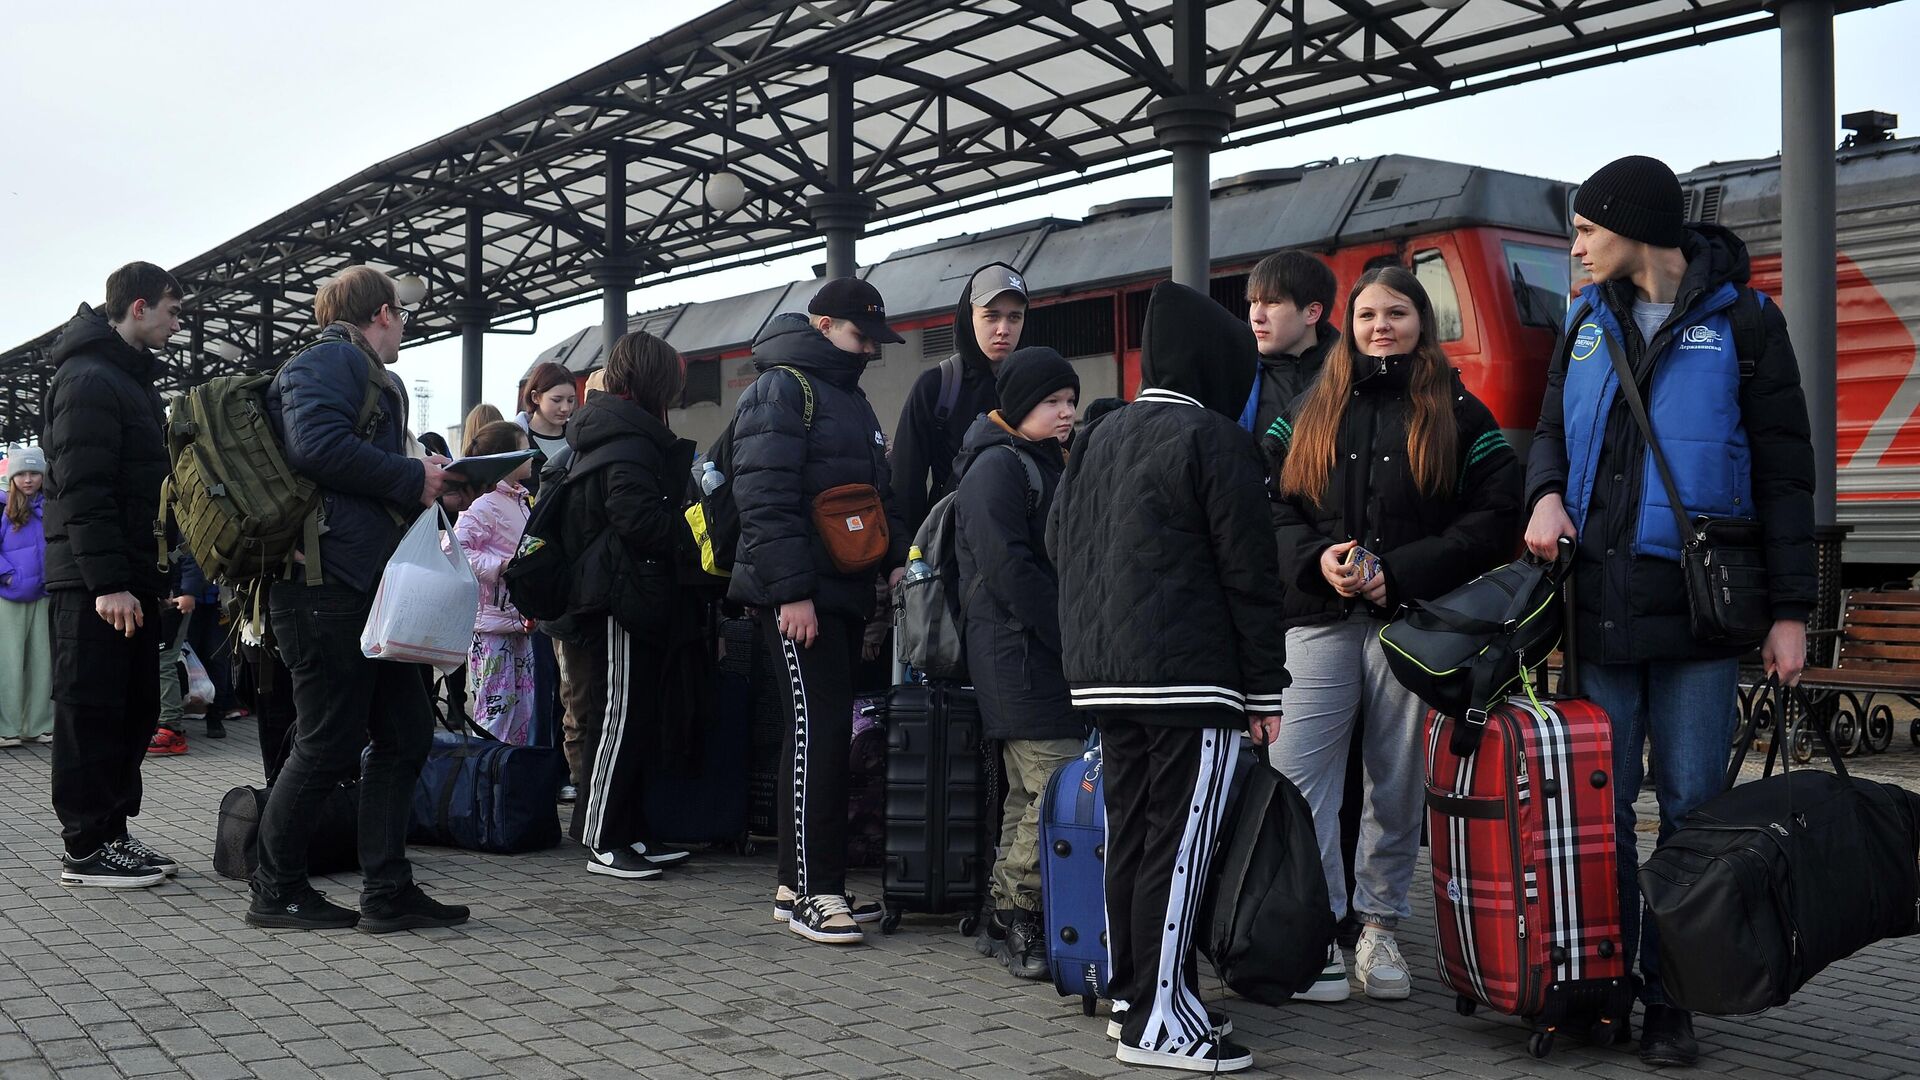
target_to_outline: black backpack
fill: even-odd
[[[1249,1000],[1277,1006],[1312,986],[1325,967],[1336,932],[1311,810],[1296,786],[1253,754],[1242,754],[1233,785],[1232,802],[1202,910],[1206,922],[1199,935],[1202,948],[1226,985]]]
[[[527,618],[548,623],[570,616],[605,614],[604,610],[581,610],[576,606],[575,567],[600,555],[599,549],[617,540],[613,530],[606,529],[580,552],[569,551],[563,535],[570,491],[581,478],[609,465],[622,462],[638,463],[640,459],[629,449],[615,442],[580,456],[570,447],[549,460],[541,474],[540,491],[515,554],[502,574],[502,581],[515,608]]]

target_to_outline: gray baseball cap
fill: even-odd
[[[1027,287],[1021,275],[1005,265],[995,264],[982,268],[974,274],[969,284],[970,303],[977,307],[985,306],[1002,293],[1011,292],[1017,293],[1023,303],[1027,301]]]

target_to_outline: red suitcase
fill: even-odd
[[[1429,713],[1427,724],[1427,806],[1442,981],[1457,994],[1457,1009],[1469,1016],[1479,1004],[1527,1019],[1533,1027],[1528,1049],[1538,1058],[1549,1053],[1556,1031],[1590,1025],[1592,1041],[1608,1045],[1625,1041],[1635,988],[1621,941],[1612,780],[1611,724],[1605,713],[1590,700],[1510,698],[1489,711],[1479,749],[1463,759],[1450,746],[1455,719]]]

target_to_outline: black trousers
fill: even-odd
[[[272,587],[269,606],[272,629],[291,678],[295,708],[294,747],[272,786],[261,818],[255,888],[280,897],[307,884],[308,827],[337,783],[358,773],[361,777],[358,828],[364,900],[390,899],[413,882],[404,846],[413,793],[431,744],[434,723],[422,666],[367,658],[361,653],[360,638],[373,597],[342,585],[277,582]],[[370,746],[363,768],[360,754]]]
[[[82,589],[52,591],[48,608],[54,714],[51,779],[52,800],[68,854],[83,858],[127,833],[127,820],[139,813],[142,797],[141,768],[158,721],[159,695],[156,662],[161,646],[159,600],[155,597],[139,597],[143,621],[131,638],[116,630],[96,613],[94,597]]]
[[[774,661],[774,678],[781,679],[790,723],[783,735],[780,776],[792,778],[791,786],[776,786],[775,816],[779,835],[779,883],[803,896],[846,893],[847,835],[854,662],[858,659],[864,623],[832,615],[819,615],[819,637],[805,649],[780,636],[774,611],[760,613],[761,630]]]
[[[573,649],[598,650],[592,654],[605,665],[603,719],[597,730],[581,732],[582,767],[569,835],[589,848],[605,851],[655,839],[645,814],[645,772],[651,748],[657,741],[648,727],[656,722],[660,697],[661,657],[656,650],[643,648],[610,616],[601,630]]]
[[[1210,1029],[1199,993],[1196,940],[1212,854],[1224,821],[1228,794],[1243,735],[1240,730],[1154,726],[1152,713],[1103,711],[1097,715],[1101,734],[1107,816],[1106,877],[1112,1000],[1127,1006],[1122,1038],[1132,1046],[1175,1052],[1189,1051],[1210,1040]]]

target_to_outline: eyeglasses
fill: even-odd
[[[403,330],[409,327],[413,318],[413,313],[409,310],[394,304],[387,304],[388,308],[399,322]]]

